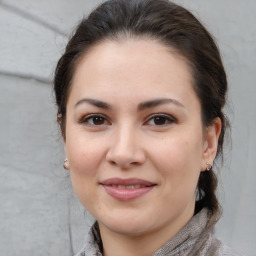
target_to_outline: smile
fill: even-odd
[[[118,200],[125,201],[133,200],[139,198],[143,196],[152,190],[152,189],[157,185],[148,181],[134,178],[128,179],[113,178],[104,181],[100,184],[105,190],[107,194],[113,198]]]
[[[142,185],[130,185],[126,186],[122,185],[113,185],[111,186],[116,187],[120,189],[138,189],[143,187],[147,187],[146,186]]]

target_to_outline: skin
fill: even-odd
[[[87,210],[94,216],[99,223],[104,249],[104,255],[151,255],[176,234],[192,217],[194,213],[196,188],[200,172],[205,171],[207,162],[211,164],[216,155],[218,139],[221,128],[221,121],[217,117],[209,127],[203,127],[201,119],[201,109],[199,100],[196,95],[192,86],[193,80],[190,68],[185,59],[168,47],[156,41],[144,39],[130,39],[122,41],[105,41],[93,47],[80,59],[75,72],[67,105],[65,148],[73,186],[78,197]],[[137,199],[125,201],[118,200],[110,196],[99,183],[112,177],[127,178],[137,178],[149,181],[157,185],[147,193]],[[158,99],[169,99],[166,102],[142,108],[142,103]],[[152,117],[155,113],[165,115],[158,118]],[[88,99],[96,100],[104,103],[96,106],[94,101]],[[100,118],[92,118],[96,114],[101,115]]]

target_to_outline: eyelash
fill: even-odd
[[[108,126],[110,123],[104,115],[100,114],[90,114],[85,116],[79,120],[79,123],[88,125],[89,126],[93,127],[106,125],[106,121]],[[101,124],[90,123],[90,120],[94,121],[96,121],[92,119],[97,118],[98,118],[102,119],[103,123]]]
[[[176,119],[167,114],[159,113],[151,115],[151,116],[147,119],[145,123],[148,124],[152,120],[156,122],[156,118],[162,118],[164,119],[159,121],[165,121],[165,123],[163,124],[150,124],[153,126],[161,127],[169,125],[176,122]],[[167,120],[167,124],[166,122]]]
[[[176,119],[167,114],[159,113],[155,113],[157,114],[150,115],[143,124],[143,125],[147,125],[159,127],[164,127],[171,124],[176,122]],[[105,116],[101,114],[90,114],[85,116],[79,120],[79,123],[84,124],[91,127],[101,127],[107,125],[111,125],[111,124]],[[97,118],[99,118],[100,124],[90,123],[90,119],[93,122],[98,121],[94,119]],[[154,124],[150,124],[150,120],[154,122]],[[156,124],[156,122],[158,122],[160,121],[160,124]],[[159,120],[157,120],[157,118],[162,118]],[[161,122],[165,121],[164,122],[162,125]]]

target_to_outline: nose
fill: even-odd
[[[122,169],[128,169],[134,166],[140,165],[144,163],[146,158],[145,155],[145,151],[143,150],[141,138],[139,133],[134,129],[130,127],[126,126],[122,127],[116,129],[111,140],[109,149],[106,156],[107,161],[111,164],[117,166]]]

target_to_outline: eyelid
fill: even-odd
[[[104,123],[105,122],[109,123],[107,125],[111,125],[110,121],[109,120],[105,115],[97,113],[92,113],[94,114],[88,114],[81,117],[83,118],[79,118],[78,123],[86,125],[92,127],[96,127],[104,126],[106,125],[105,123],[101,125],[97,125],[89,124],[88,120],[90,120],[92,118],[96,117],[100,117],[104,119]]]
[[[162,117],[166,118],[167,122],[168,120],[169,122],[168,124],[160,125],[154,125],[156,126],[160,126],[158,127],[169,125],[169,124],[177,122],[176,118],[175,118],[169,114],[163,113],[155,113],[153,114],[148,117],[147,118],[144,123],[145,124],[146,124],[151,120],[156,117]]]

